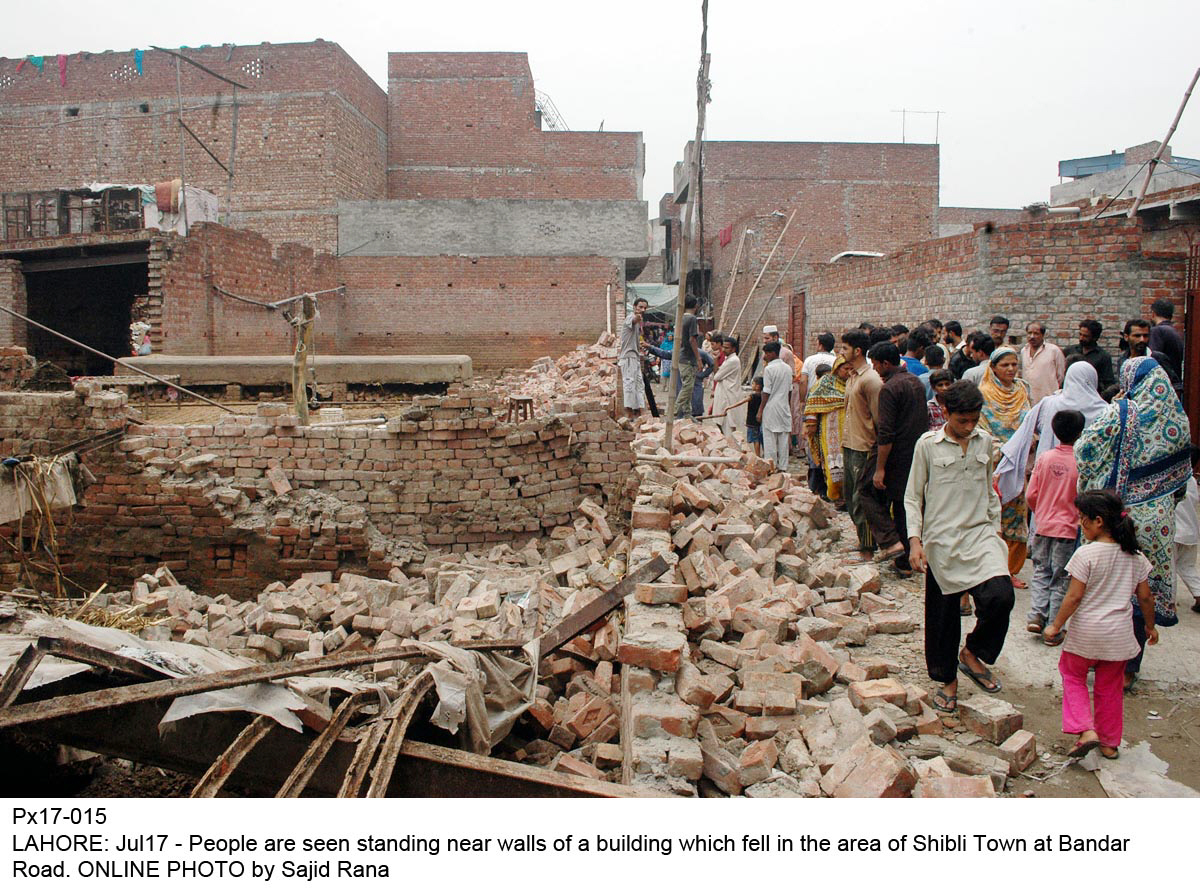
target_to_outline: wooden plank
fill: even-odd
[[[217,795],[229,777],[241,762],[254,748],[263,739],[267,736],[275,724],[272,718],[260,714],[256,719],[246,726],[229,746],[204,774],[191,793],[191,798],[211,798]]]
[[[668,563],[661,554],[626,574],[622,580],[580,609],[568,616],[539,638],[539,657],[545,657],[563,646],[619,606],[627,595],[631,594],[638,583],[650,582],[662,575],[668,568]]]
[[[77,641],[52,637],[41,637],[30,645],[10,667],[0,684],[0,708],[7,708],[19,695],[43,657],[51,656],[96,667],[146,680],[159,680],[164,676],[163,672],[147,666],[133,659],[115,654]]]
[[[351,719],[366,706],[380,699],[379,693],[372,688],[355,693],[344,700],[338,707],[330,721],[310,746],[277,793],[276,798],[289,798],[298,797],[303,791],[310,779]]]
[[[405,690],[403,696],[395,705],[390,715],[388,734],[372,776],[372,780],[367,792],[367,798],[377,798],[386,796],[407,731],[418,706],[434,684],[432,675],[425,670]]]
[[[415,646],[407,646],[381,653],[359,652],[328,656],[318,659],[252,666],[242,669],[145,683],[59,697],[0,709],[0,729],[142,702],[159,700],[322,672],[382,662],[429,657],[425,651]],[[480,641],[456,643],[461,648],[489,650],[520,648],[520,643]]]
[[[373,722],[368,733],[363,736],[357,744],[354,755],[344,777],[337,796],[341,798],[358,798],[362,784],[378,750],[389,723],[385,718]]]

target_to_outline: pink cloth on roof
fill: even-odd
[[[1027,487],[1026,499],[1036,518],[1036,534],[1056,538],[1075,538],[1078,530],[1078,512],[1074,505],[1078,484],[1078,473],[1072,445],[1059,445],[1038,457]]]

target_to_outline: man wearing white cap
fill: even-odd
[[[764,344],[771,342],[780,342],[780,359],[795,373],[795,356],[789,345],[782,343],[777,325],[766,325],[763,329],[763,340]]]

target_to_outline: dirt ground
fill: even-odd
[[[1055,669],[1060,651],[1043,645],[1024,630],[1024,606],[1019,595],[1003,654],[995,672],[1004,685],[1001,696],[1023,712],[1025,728],[1037,736],[1039,760],[1026,774],[1009,782],[1009,794],[1045,797],[1106,797],[1094,773],[1074,764],[1061,768],[1073,738],[1061,732],[1061,690]],[[1167,778],[1200,790],[1200,696],[1195,686],[1187,683],[1164,684],[1142,678],[1125,701],[1124,737],[1128,746],[1147,741],[1154,755],[1169,763]],[[902,579],[889,568],[882,571],[883,593],[895,595],[902,610],[916,618],[919,626],[915,633],[890,637],[878,635],[871,637],[867,649],[890,659],[897,665],[900,679],[934,689],[924,670],[922,642],[923,626],[923,581],[918,577]],[[1194,634],[1200,632],[1200,617],[1182,607],[1179,628],[1163,629],[1163,634]],[[1167,653],[1151,649],[1146,661],[1154,660],[1156,676],[1173,675]],[[960,742],[973,737],[962,732],[954,719],[946,719],[946,737]],[[844,541],[853,541],[853,531],[844,512],[838,518],[844,525]],[[970,683],[964,679],[960,685],[960,697],[974,693]],[[964,618],[964,636],[972,620]],[[1030,670],[1030,661],[1040,670]]]

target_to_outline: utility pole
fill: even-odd
[[[702,22],[700,64],[697,79],[697,127],[689,164],[688,200],[681,235],[679,281],[672,356],[672,369],[677,376],[682,344],[682,331],[685,299],[687,294],[689,239],[694,236],[692,224],[693,210],[697,202],[701,145],[705,123],[706,106],[709,100],[709,55],[707,51],[707,20],[708,0],[702,0],[701,8]],[[670,452],[673,444],[673,429],[676,399],[674,381],[668,383],[667,416],[665,425],[663,446]],[[692,393],[681,393],[682,397],[690,404]]]

